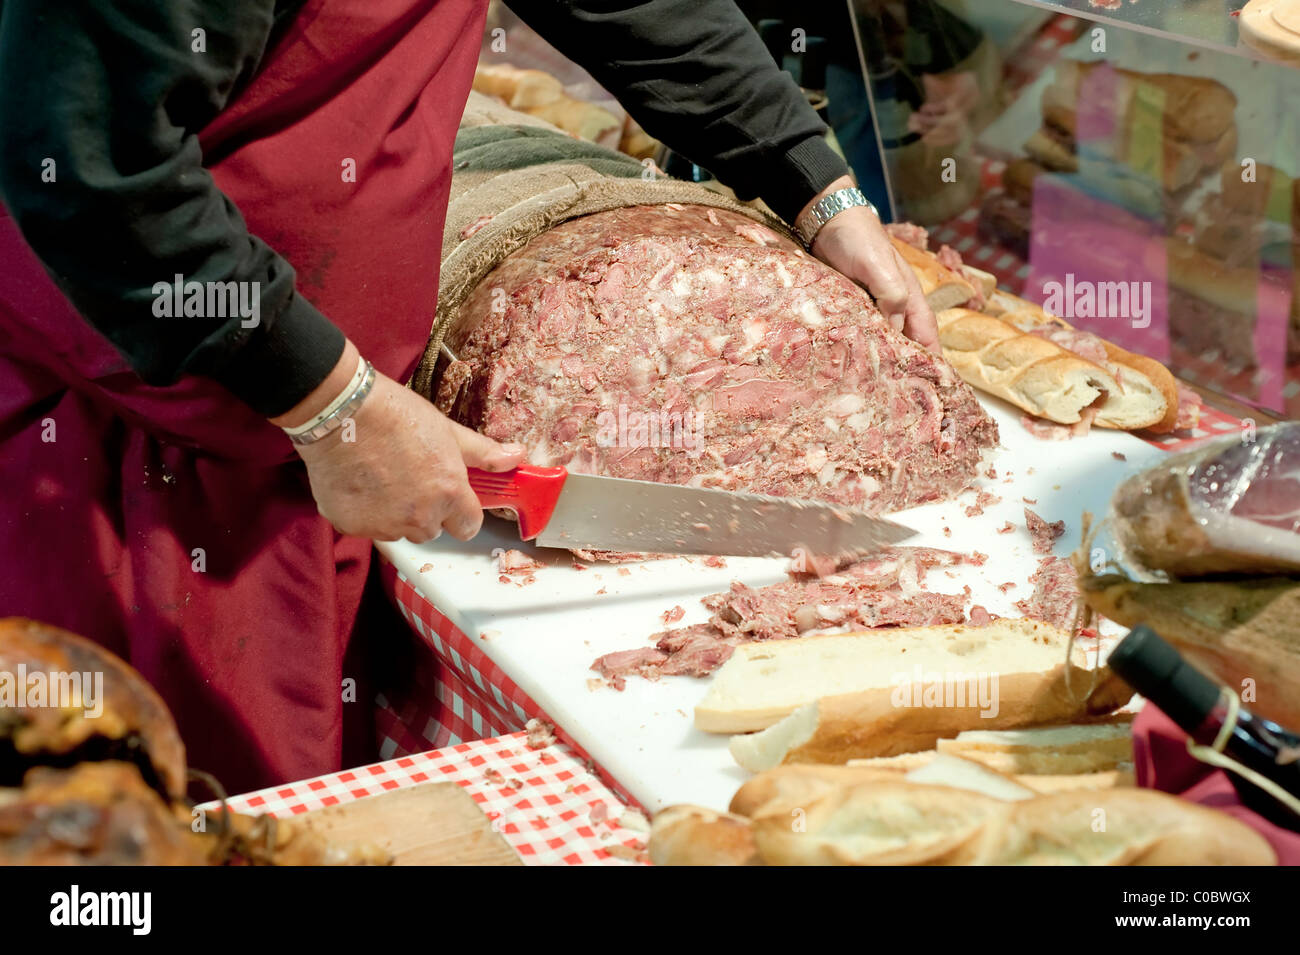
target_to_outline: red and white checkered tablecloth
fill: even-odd
[[[590,770],[588,762],[560,741],[536,750],[527,747],[527,733],[516,733],[489,739],[481,739],[237,796],[227,802],[237,812],[290,816],[423,783],[452,781],[467,791],[526,864],[547,865],[595,863],[621,865],[644,864],[648,825],[645,815],[624,805]]]

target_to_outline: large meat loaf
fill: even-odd
[[[861,288],[769,229],[727,210],[676,204],[621,208],[568,221],[535,238],[490,273],[467,299],[446,342],[458,359],[442,376],[437,401],[460,421],[496,439],[522,442],[532,464],[563,465],[577,472],[814,498],[872,511],[892,510],[954,495],[973,479],[983,450],[997,444],[996,426],[949,365],[891,328]]]

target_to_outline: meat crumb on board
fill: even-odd
[[[1015,530],[1015,526],[1012,522],[1008,521],[996,530],[998,534],[1006,534],[1011,533]]]
[[[419,568],[418,572],[423,574],[428,572],[434,569],[434,564],[426,562]]]
[[[677,605],[669,610],[662,612],[661,617],[665,623],[674,623],[680,621],[685,615],[685,610],[681,605]]]
[[[1032,505],[1036,505],[1039,501],[1037,499],[1033,499],[1026,497],[1022,497],[1022,502],[1026,504]]]
[[[708,555],[703,558],[702,563],[706,566],[713,568],[724,568],[728,565],[723,557],[715,555]]]
[[[531,718],[525,725],[527,736],[526,744],[529,749],[535,750],[542,749],[555,743],[554,728],[553,724],[537,718]]]
[[[535,583],[536,579],[534,572],[546,566],[541,562],[530,557],[517,549],[507,549],[500,552],[497,556],[497,568],[500,575],[498,579],[503,583],[515,583],[519,586]],[[516,581],[512,579],[513,574],[519,576],[520,580]]]
[[[1116,451],[1112,451],[1111,456],[1115,459],[1119,461],[1127,461],[1126,455],[1121,452]]]
[[[982,566],[986,564],[990,555],[973,550],[967,558],[967,562],[975,566]]]
[[[984,489],[980,489],[977,493],[975,502],[971,505],[965,508],[965,514],[968,518],[982,515],[986,507],[994,505],[1001,502],[1002,498]]]
[[[1054,543],[1065,532],[1065,524],[1063,520],[1048,523],[1033,511],[1026,507],[1024,511],[1026,526],[1031,538],[1033,549],[1038,554],[1051,554]]]
[[[1015,582],[1008,581],[1001,584],[997,585],[997,589],[1004,594],[1017,587]]]

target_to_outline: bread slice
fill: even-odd
[[[974,759],[1008,773],[1058,775],[1114,770],[1133,761],[1131,727],[1127,724],[1093,724],[1060,726],[1000,731],[967,731],[952,739],[940,739],[936,745],[938,753]]]
[[[939,261],[936,254],[919,249],[896,237],[890,236],[896,250],[915,274],[928,303],[935,312],[967,303],[977,295],[977,290],[962,276]]]
[[[1098,771],[1068,772],[1060,774],[1015,773],[1015,760],[1001,753],[973,749],[962,753],[961,759],[979,764],[1001,775],[1009,777],[1021,785],[1042,794],[1083,789],[1106,789],[1136,785],[1135,775],[1130,764],[1121,763],[1117,768]],[[821,769],[826,770],[849,769],[864,773],[863,779],[907,778],[909,774],[928,765],[940,756],[939,750],[929,750],[896,756],[851,760],[843,767],[814,764],[789,764],[772,771]]]
[[[844,686],[855,679],[864,684],[859,690],[826,696],[803,705],[758,733],[734,736],[728,748],[741,767],[757,773],[785,763],[844,763],[849,760],[934,749],[938,740],[977,728],[1001,729],[1072,721],[1117,709],[1130,699],[1133,692],[1107,668],[1088,669],[1079,654],[1066,666],[1063,643],[1034,648],[1019,647],[1028,659],[1016,663],[1016,641],[972,638],[948,662],[948,674],[937,672],[944,664],[933,657],[925,666],[936,666],[935,679],[896,678],[889,670],[898,663],[887,645],[873,654],[846,644],[814,649],[810,656],[785,670],[775,666],[773,674],[786,674],[754,687],[754,696],[725,698],[704,713],[705,725],[753,725],[766,721],[796,695],[820,691],[804,682],[821,667],[824,682]],[[988,672],[973,684],[973,668],[984,666],[1020,666],[1015,672]]]
[[[1098,772],[1056,775],[1039,775],[1035,774],[1015,776],[1016,781],[1041,794],[1051,794],[1059,792],[1082,790],[1101,790],[1136,786],[1135,774],[1132,769],[1116,769]]]
[[[889,708],[896,690],[901,697],[911,688],[919,668],[926,684],[935,682],[925,674],[954,683],[960,675],[997,674],[1002,702],[1009,700],[1005,692],[1012,674],[1047,674],[1065,663],[1068,634],[1063,630],[1033,618],[1000,618],[983,627],[965,624],[889,629],[742,644],[715,674],[707,692],[695,710],[695,727],[707,732],[730,733],[762,730],[819,698],[866,693],[880,694]],[[995,717],[978,718],[969,728],[993,727]],[[1075,666],[1089,666],[1082,650],[1076,650]],[[962,695],[972,702],[968,680]],[[994,689],[991,679],[985,693]]]

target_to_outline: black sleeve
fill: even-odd
[[[296,291],[294,270],[266,244],[248,233],[243,219],[203,167],[197,134],[255,70],[275,23],[290,5],[266,0],[77,0],[5,0],[0,6],[0,195],[26,240],[82,315],[113,342],[148,383],[166,384],[187,372],[213,377],[264,416],[288,410],[326,378],[343,351],[344,335]],[[172,282],[177,274],[187,281],[257,283],[259,318],[161,317],[155,314],[155,285]]]
[[[849,173],[848,166],[823,139],[825,128],[790,76],[781,71],[733,0],[508,0],[508,6],[549,42],[588,71],[622,103],[647,132],[709,170],[744,199],[761,196],[776,213],[790,222],[810,199],[833,180]]]

